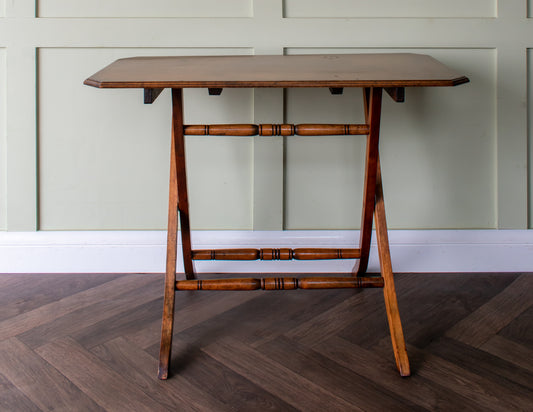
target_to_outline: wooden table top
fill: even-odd
[[[430,56],[409,53],[389,54],[294,55],[282,56],[252,55],[240,56],[197,56],[137,57],[118,60],[88,78],[84,84],[100,88],[194,88],[205,87],[216,88],[239,87],[399,87],[426,86],[453,86],[468,82],[468,78],[455,72]]]

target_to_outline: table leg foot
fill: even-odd
[[[165,281],[164,302],[163,309],[159,363],[158,379],[168,379],[169,364],[171,357],[171,353],[173,330],[175,302],[175,289],[176,277],[175,273],[176,263],[176,234],[168,240],[167,271]],[[174,214],[169,220],[173,220],[177,225],[177,218]],[[175,228],[175,223],[169,226]]]
[[[169,282],[172,282],[172,285],[165,285],[164,310],[163,309],[162,327],[160,349],[159,359],[158,378],[163,380],[168,378],[171,355],[172,342],[174,315],[174,305],[175,291],[174,287],[175,281],[175,275],[174,280],[170,279]],[[172,291],[169,290],[172,286]]]
[[[161,364],[161,360],[159,365],[158,372],[158,379],[163,380],[167,380],[168,378],[168,364]]]

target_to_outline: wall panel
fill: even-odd
[[[284,16],[294,18],[323,17],[335,17],[340,18],[355,17],[359,18],[388,17],[398,17],[413,18],[429,17],[433,18],[456,17],[496,17],[497,0],[470,0],[466,2],[462,0],[450,0],[444,1],[436,0],[331,0],[326,2],[319,0],[284,0]]]
[[[429,54],[470,77],[471,83],[454,88],[407,88],[405,104],[397,104],[385,95],[382,118],[381,141],[381,157],[389,223],[390,228],[494,228],[496,224],[495,190],[496,168],[495,158],[496,68],[495,51],[491,49],[403,49],[394,51],[416,52]],[[364,151],[364,137],[307,138],[287,138],[286,151],[286,228],[294,229],[313,228],[321,229],[358,228],[360,223]],[[362,120],[362,101],[359,90],[347,91],[341,96],[328,96],[324,90],[290,90],[287,94],[287,116],[289,122],[358,122]],[[336,53],[389,52],[393,50],[331,49],[288,49],[287,53]]]
[[[84,79],[115,59],[133,55],[206,54],[245,54],[251,51],[246,49],[114,49],[44,48],[39,51],[39,218],[41,230],[93,229],[163,229],[166,225],[170,132],[170,94],[167,89],[153,105],[144,105],[142,90],[101,90],[81,85]],[[205,138],[187,138],[187,153],[189,164],[191,223],[194,229],[225,227],[247,229],[251,227],[251,212],[252,144],[250,139],[220,138],[208,143]],[[208,96],[206,89],[186,89],[185,94],[185,122],[190,123],[250,122],[252,117],[252,91],[245,89],[225,90],[221,96]]]
[[[527,125],[528,157],[528,225],[529,229],[533,229],[533,167],[531,166],[533,161],[533,49],[527,49],[527,99],[528,103],[527,108]]]
[[[161,229],[166,226],[168,151],[170,128],[170,94],[166,90],[153,105],[143,105],[141,90],[98,90],[81,85],[85,78],[117,58],[136,55],[183,54],[255,54],[409,51],[431,54],[471,78],[472,83],[455,88],[408,90],[406,104],[397,104],[384,97],[382,157],[388,218],[392,228],[526,229],[533,213],[533,178],[532,105],[525,101],[532,96],[531,54],[533,30],[533,0],[500,1],[494,0],[334,0],[327,2],[315,0],[115,0],[86,2],[63,0],[0,0],[0,91],[0,175],[0,230]],[[262,230],[336,228],[358,228],[361,204],[364,143],[360,137],[239,138],[187,138],[193,227],[204,229],[249,229]],[[318,90],[226,90],[218,97],[208,97],[206,90],[186,90],[186,121],[193,123],[238,122],[361,122],[361,91],[347,89],[342,97]]]
[[[6,230],[7,226],[7,218],[6,214],[7,210],[7,174],[6,129],[6,93],[0,92],[0,230]],[[0,48],[0,90],[4,91],[7,89],[6,76],[6,48]]]
[[[223,1],[215,0],[152,0],[148,1],[138,0],[102,0],[86,2],[67,0],[38,0],[38,17],[164,17],[247,17],[251,15],[251,0],[227,0]]]

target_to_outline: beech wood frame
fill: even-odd
[[[386,310],[396,364],[401,376],[410,376],[410,370],[396,296],[389,247],[379,157],[379,135],[383,87],[364,87],[363,91],[364,99],[365,125],[215,125],[210,127],[205,125],[185,126],[183,122],[183,92],[181,88],[172,88],[172,129],[166,270],[161,340],[158,375],[159,379],[167,379],[169,375],[174,317],[175,290],[252,290],[261,289],[270,290],[378,287],[383,287]],[[289,249],[285,248],[273,249],[193,250],[191,246],[185,155],[185,134],[205,135],[214,134],[223,135],[233,133],[244,136],[255,135],[280,135],[287,136],[295,134],[298,126],[303,133],[330,134],[367,134],[363,205],[359,249]],[[353,258],[358,259],[351,274],[345,277],[316,276],[312,277],[282,277],[197,280],[192,260],[216,259],[251,260],[294,259],[324,259]],[[381,277],[364,277],[367,270],[373,218],[375,222]],[[178,216],[181,224],[181,239],[185,276],[186,280],[176,280],[177,240]],[[396,101],[404,101],[404,88],[386,88],[387,93]],[[145,93],[145,102],[152,103],[159,93]]]

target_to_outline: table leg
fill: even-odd
[[[382,95],[382,88],[363,88],[365,119],[370,128],[367,138],[365,168],[363,207],[361,221],[360,236],[359,247],[361,251],[361,257],[356,262],[352,272],[360,276],[364,275],[367,269],[369,256],[372,231],[372,223],[374,212],[376,186],[377,166]]]
[[[360,242],[361,258],[353,270],[359,277],[366,272],[372,232],[372,219],[375,218],[379,257],[384,286],[384,295],[393,348],[397,366],[402,376],[409,376],[410,372],[395,291],[388,240],[378,150],[382,93],[382,88],[368,88],[364,90],[365,104],[365,116],[370,129],[367,139],[363,209]],[[185,162],[185,153],[183,127],[183,98],[181,89],[172,89],[172,132],[167,246],[167,260],[161,342],[158,377],[163,380],[168,378],[171,353],[176,283],[177,233],[178,214],[180,218],[185,275],[187,279],[194,279],[190,233]]]
[[[363,209],[361,221],[360,242],[361,257],[356,263],[353,269],[353,273],[362,276],[367,270],[372,232],[372,220],[375,220],[377,242],[381,273],[384,280],[384,296],[393,349],[397,366],[401,376],[410,376],[410,370],[396,296],[390,255],[380,166],[379,161],[379,140],[382,94],[382,88],[365,88],[363,91],[364,101],[365,119],[370,128],[369,134],[367,138]]]
[[[158,378],[167,380],[171,353],[175,299],[177,247],[178,213],[180,218],[184,267],[186,279],[194,279],[194,270],[192,259],[188,205],[185,162],[185,153],[183,129],[183,102],[182,89],[172,89],[172,128],[170,172],[168,221],[167,232],[167,254],[161,339]]]
[[[180,229],[182,244],[183,261],[185,274],[187,279],[195,279],[192,255],[189,215],[188,195],[186,171],[185,141],[184,134],[183,107],[183,94],[182,89],[172,89],[172,106],[173,108],[172,117],[173,128],[172,133],[175,146],[175,159],[177,181],[178,201],[178,208],[180,220]]]
[[[393,349],[397,366],[401,376],[410,376],[410,369],[399,312],[394,282],[390,253],[385,212],[385,209],[382,185],[381,171],[378,156],[377,169],[376,194],[375,213],[374,217],[375,221],[377,242],[381,273],[384,280],[384,286],[383,290],[387,315],[390,331]]]

